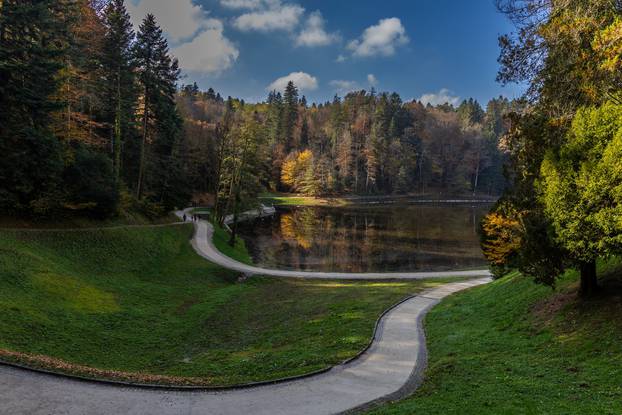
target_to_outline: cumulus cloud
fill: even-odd
[[[146,15],[150,13],[154,15],[162,28],[168,35],[171,40],[175,42],[193,37],[198,31],[205,27],[207,13],[201,6],[193,4],[191,0],[178,0],[174,1],[166,0],[139,0],[137,4],[134,4],[130,1],[126,2],[126,6],[131,17],[135,27],[138,28]]]
[[[360,57],[383,56],[391,56],[395,54],[397,47],[408,43],[409,41],[406,31],[399,18],[394,18],[381,19],[377,25],[369,26],[363,33],[360,38],[352,41],[347,46],[354,56]]]
[[[242,31],[258,31],[265,32],[281,30],[291,31],[298,26],[301,18],[305,11],[305,9],[298,5],[282,5],[277,7],[248,12],[241,15],[234,19],[233,26]]]
[[[225,37],[223,24],[220,20],[208,17],[208,12],[198,5],[193,4],[192,0],[139,0],[136,4],[125,2],[134,25],[138,28],[145,15],[149,13],[153,14],[162,28],[174,45],[171,52],[180,62],[182,69],[207,74],[217,74],[231,67],[239,57],[239,51],[233,43]]]
[[[346,61],[347,59],[347,57],[342,54],[338,55],[338,56],[335,61],[338,63],[342,63]]]
[[[300,91],[310,91],[318,89],[318,82],[317,78],[312,76],[307,73],[303,72],[294,72],[282,77],[277,79],[268,86],[266,90],[270,91],[274,90],[279,91],[284,91],[289,81],[293,81]]]
[[[374,74],[368,74],[367,77],[368,84],[373,87],[374,85],[375,87],[378,83],[378,79],[375,76]]]
[[[239,56],[239,51],[232,42],[224,36],[222,23],[212,18],[211,25],[192,40],[177,47],[172,52],[180,61],[181,66],[188,71],[217,74],[231,67],[235,62]]]
[[[359,84],[355,81],[341,80],[332,80],[329,84],[335,91],[342,94],[346,94],[353,91],[360,90]]]
[[[325,29],[325,21],[320,11],[316,11],[311,13],[306,22],[305,26],[296,39],[296,46],[306,46],[308,47],[323,46],[329,45],[339,40],[339,35],[335,33],[327,33]]]
[[[439,92],[435,93],[430,93],[422,95],[418,100],[425,105],[429,104],[433,106],[442,105],[448,103],[454,106],[459,105],[460,101],[460,97],[453,94],[453,92],[443,87]]]

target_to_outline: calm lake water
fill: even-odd
[[[383,205],[340,208],[314,207],[279,208],[273,218],[240,224],[239,231],[246,244],[256,265],[264,267],[281,269],[343,272],[440,271],[451,269],[466,269],[484,266],[485,262],[480,249],[478,232],[479,222],[489,209],[490,205]]]

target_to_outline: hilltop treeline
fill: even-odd
[[[504,157],[498,146],[500,138],[506,131],[505,115],[519,105],[501,97],[490,101],[484,110],[474,99],[466,100],[456,108],[448,104],[433,107],[416,101],[404,103],[398,94],[361,91],[349,93],[343,99],[336,96],[332,102],[310,105],[291,82],[283,93],[271,92],[265,103],[251,104],[232,98],[225,100],[211,89],[203,93],[194,85],[184,86],[179,93],[178,104],[186,122],[187,142],[200,157],[195,157],[191,169],[196,179],[192,187],[208,193],[220,189],[220,201],[234,193],[236,186],[232,184],[231,177],[246,173],[252,176],[246,184],[256,189],[261,187],[274,190],[299,192],[310,195],[417,193],[472,194],[499,195],[506,185],[503,171]],[[251,156],[242,156],[243,134],[253,133]]]

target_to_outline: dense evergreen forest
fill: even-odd
[[[182,159],[184,136],[182,119],[174,102],[180,73],[177,62],[169,53],[167,42],[153,15],[147,15],[135,34],[123,0],[100,1],[78,0],[4,0],[0,6],[0,150],[4,155],[0,168],[0,209],[7,213],[49,216],[64,213],[86,214],[101,217],[113,215],[120,209],[139,209],[150,215],[159,215],[176,206],[184,205],[190,196],[190,189],[184,185]]]
[[[153,15],[147,15],[135,33],[123,0],[5,0],[0,3],[0,147],[4,156],[0,168],[0,208],[4,213],[40,216],[79,215],[105,217],[133,209],[154,217],[194,201],[208,200],[217,206],[217,218],[253,203],[260,191],[287,191],[313,195],[364,195],[409,193],[446,195],[468,194],[499,195],[505,187],[503,168],[505,157],[497,145],[508,127],[504,116],[522,106],[501,97],[490,101],[484,110],[474,99],[465,100],[457,109],[448,104],[433,107],[416,102],[403,102],[397,94],[357,91],[323,104],[309,103],[291,82],[284,91],[271,92],[264,103],[251,104],[230,97],[225,99],[211,89],[201,92],[196,84],[180,86],[180,65],[170,53],[164,34]]]

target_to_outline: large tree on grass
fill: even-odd
[[[578,264],[582,275],[581,293],[589,296],[595,288],[595,258],[611,251],[592,249],[597,245],[602,245],[602,233],[582,234],[577,227],[590,227],[591,213],[594,207],[589,201],[593,195],[584,193],[585,203],[574,204],[573,199],[580,198],[581,186],[577,180],[585,163],[594,162],[588,147],[583,147],[584,154],[569,152],[576,137],[585,136],[576,130],[581,123],[581,119],[572,123],[579,108],[600,105],[619,96],[619,77],[607,75],[607,71],[616,60],[610,59],[617,49],[611,47],[611,38],[620,42],[614,25],[622,10],[622,2],[614,0],[498,0],[498,7],[517,25],[517,33],[500,38],[501,49],[499,79],[503,82],[526,82],[530,86],[527,97],[529,105],[510,116],[510,130],[502,142],[510,160],[509,177],[514,182],[504,197],[504,204],[512,204],[514,215],[508,223],[521,222],[520,247],[515,257],[517,267],[538,281],[552,285],[567,263]],[[585,238],[577,245],[570,240],[580,235]],[[574,160],[567,158],[573,153]]]
[[[541,184],[545,212],[552,222],[559,242],[567,251],[581,269],[581,294],[592,295],[597,287],[596,260],[622,252],[622,106],[607,104],[599,108],[582,109],[577,114],[565,141],[557,151],[549,151],[542,165],[542,177]]]

